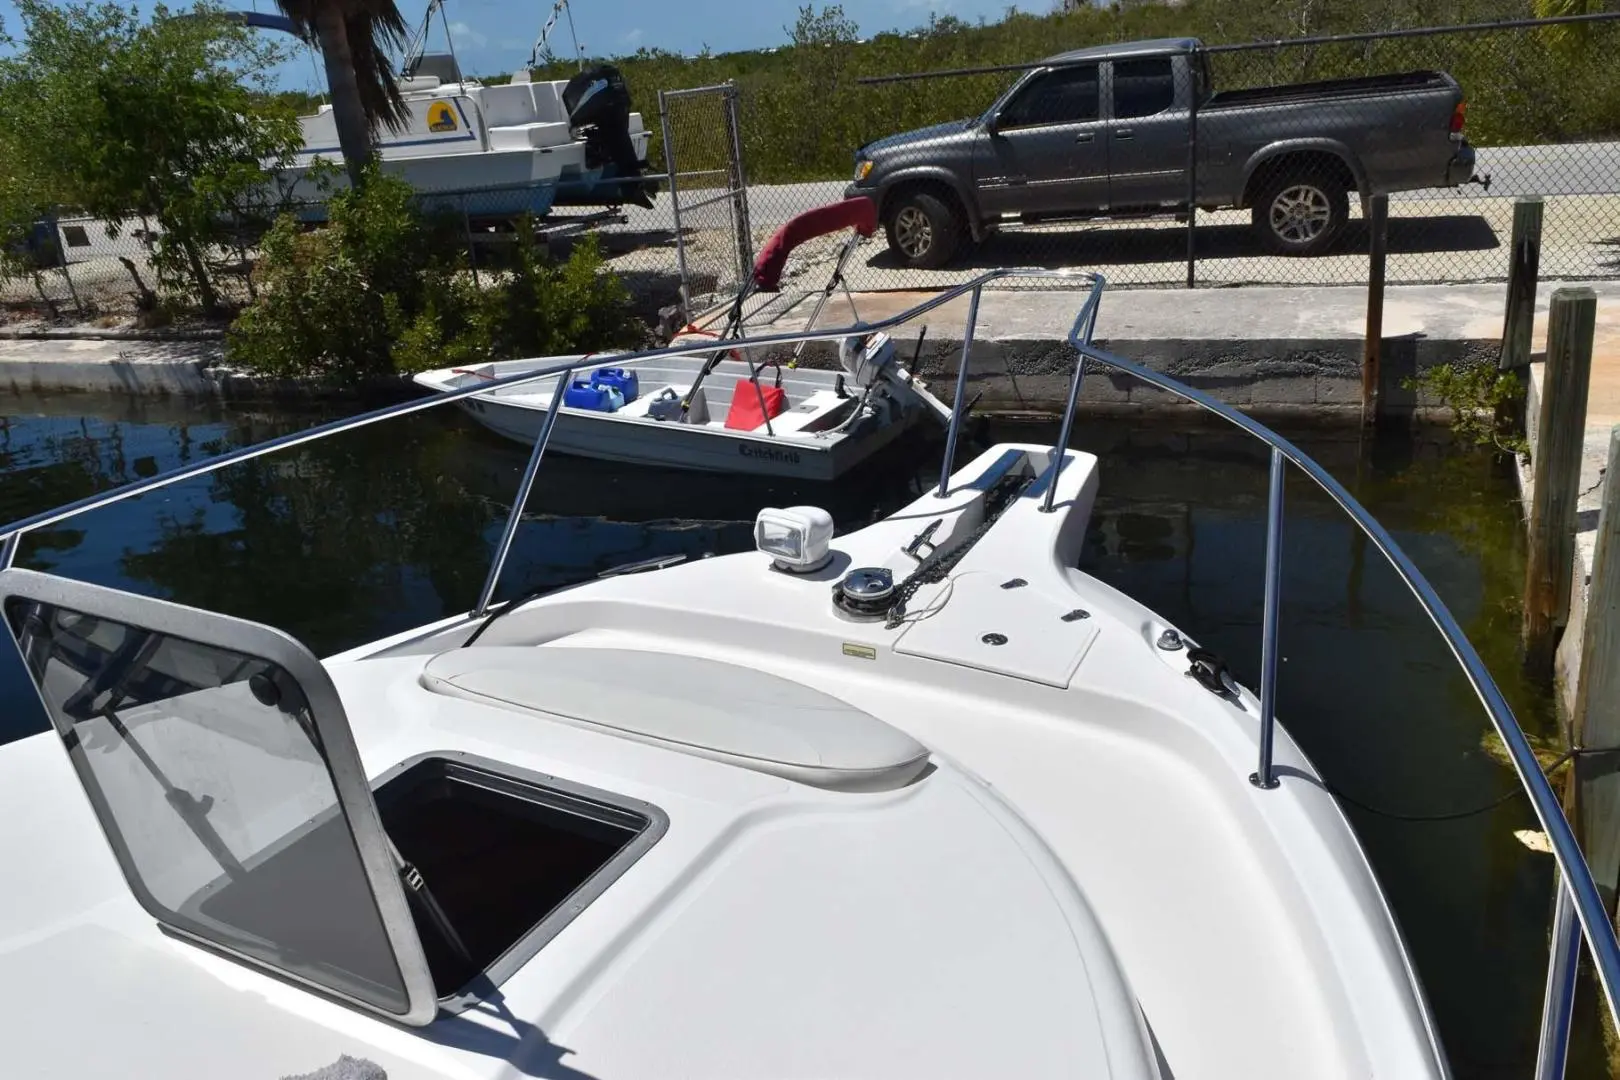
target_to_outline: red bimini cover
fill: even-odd
[[[841,202],[829,204],[800,214],[783,224],[765,244],[755,262],[752,275],[755,286],[761,291],[774,291],[778,286],[788,256],[794,248],[811,239],[847,228],[853,229],[863,237],[870,237],[877,229],[877,207],[869,197],[858,196]]]

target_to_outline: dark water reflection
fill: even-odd
[[[380,425],[173,487],[28,538],[20,563],[272,623],[326,654],[471,607],[527,454],[442,411]],[[1280,716],[1332,785],[1364,804],[1400,814],[1433,814],[1481,806],[1514,783],[1492,748],[1484,717],[1434,632],[1393,573],[1307,480],[1290,481],[1283,581]],[[1523,799],[1453,822],[1403,822],[1355,808],[1348,810],[1402,924],[1458,1077],[1526,1077],[1534,1068],[1552,864],[1513,837],[1534,824]],[[1224,655],[1251,686],[1258,668],[1266,455],[1233,433],[1082,423],[1074,442],[1103,457],[1102,489],[1084,557],[1084,568],[1157,610]],[[919,436],[838,487],[646,470],[556,457],[544,468],[501,590],[579,582],[613,566],[658,554],[738,551],[750,546],[752,513],[761,505],[824,504],[845,531],[905,504],[937,477],[937,442]],[[1487,458],[1437,441],[1296,431],[1295,437],[1385,522],[1453,609],[1533,735],[1554,733],[1546,695],[1518,677],[1518,592],[1524,557],[1511,478]],[[331,417],[320,410],[213,410],[92,398],[12,399],[0,432],[0,522]],[[10,650],[0,654],[0,742],[41,727]],[[1571,1075],[1604,1076],[1589,991]],[[998,425],[980,436],[1048,441],[1049,425]]]

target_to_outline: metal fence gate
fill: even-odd
[[[676,246],[682,305],[687,318],[735,293],[747,278],[754,256],[745,173],[742,158],[737,87],[730,82],[716,86],[658,92],[660,123]]]

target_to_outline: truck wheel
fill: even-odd
[[[1252,223],[1261,243],[1267,250],[1283,255],[1308,256],[1321,254],[1333,244],[1342,232],[1348,219],[1348,194],[1341,181],[1317,171],[1292,171],[1278,174],[1265,183],[1252,207]]]
[[[954,256],[965,230],[958,214],[948,201],[924,189],[898,195],[890,205],[885,223],[889,247],[904,265],[912,268],[935,269],[943,266]]]

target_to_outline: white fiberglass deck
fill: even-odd
[[[1050,459],[1038,448],[999,447],[958,473],[947,496],[928,495],[897,515],[836,541],[832,566],[800,578],[773,570],[761,553],[715,558],[557,593],[496,620],[476,645],[449,654],[470,628],[459,619],[327,660],[370,777],[422,754],[470,754],[652,804],[668,816],[667,832],[533,958],[475,1006],[419,1029],[402,1028],[163,935],[130,896],[56,738],[37,736],[0,752],[0,865],[0,1011],[8,1020],[7,1059],[29,1076],[295,1076],[348,1056],[376,1061],[393,1080],[421,1077],[1031,1077],[1322,1078],[1443,1076],[1397,933],[1348,825],[1285,734],[1279,733],[1280,788],[1263,792],[1243,780],[1253,764],[1258,711],[1253,697],[1218,698],[1185,676],[1186,654],[1155,648],[1164,624],[1147,610],[1072,568],[1096,488],[1095,459],[1069,453],[1052,515],[1039,512],[1043,480],[1022,493],[945,582],[918,592],[902,625],[852,621],[832,611],[828,587],[851,565],[915,566],[900,549],[933,520],[941,545],[976,528],[995,473]],[[854,767],[928,751],[928,766],[866,791],[786,778],[773,763],[849,750],[848,733],[860,733]],[[766,744],[727,726],[776,702],[799,742]],[[424,669],[454,678],[483,669],[506,674],[448,694]],[[536,649],[536,685],[509,681],[513,650]],[[678,724],[698,679],[710,680],[709,715]],[[671,681],[670,714],[642,715]],[[714,753],[696,753],[669,732],[690,731]],[[571,672],[568,685],[548,694],[544,671]],[[839,715],[835,730],[814,723],[817,707]],[[721,664],[755,673],[730,685]],[[588,695],[593,675],[604,685],[601,708]]]

